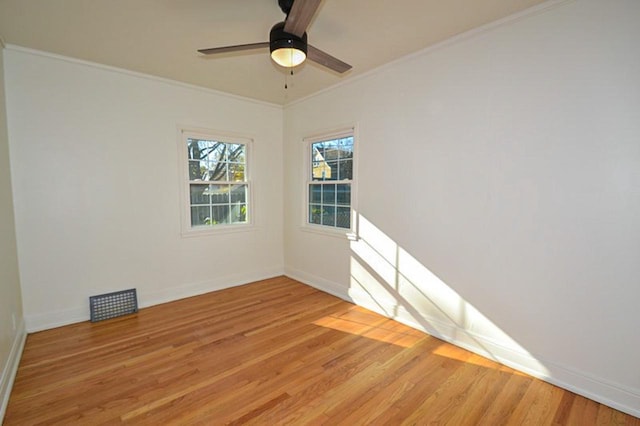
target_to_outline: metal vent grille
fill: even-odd
[[[89,297],[90,307],[90,318],[91,322],[95,322],[129,314],[138,312],[138,306],[136,288],[99,295]]]

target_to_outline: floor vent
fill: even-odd
[[[91,322],[95,322],[138,312],[138,306],[136,289],[131,289],[127,290],[119,291],[89,297],[90,307],[90,318]]]

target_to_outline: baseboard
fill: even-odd
[[[518,350],[507,344],[503,345],[494,339],[473,333],[452,323],[444,323],[440,320],[421,313],[423,321],[417,322],[409,312],[384,301],[366,302],[369,297],[361,290],[350,288],[293,268],[285,267],[285,275],[342,299],[359,305],[450,343],[552,384],[636,417],[640,417],[640,390],[629,388],[555,362]]]
[[[306,272],[288,267],[284,267],[284,274],[288,277],[325,292],[347,301],[354,303],[356,302],[350,298],[348,293],[348,289],[344,286],[337,284],[325,279]]]
[[[39,314],[25,315],[26,329],[28,333],[32,333],[75,323],[85,321],[89,319],[89,307],[83,307],[81,308],[71,309],[59,311],[52,311]]]
[[[17,372],[27,335],[24,322],[22,319],[18,325],[9,356],[2,370],[2,376],[0,376],[0,424],[4,418],[10,395]]]
[[[280,276],[284,274],[283,266],[267,268],[259,271],[251,271],[217,277],[213,279],[170,288],[155,292],[146,292],[138,290],[138,303],[140,308],[144,308],[177,300],[250,283],[256,281]],[[29,333],[40,331],[89,320],[90,316],[87,295],[87,302],[86,306],[60,311],[55,311],[31,315],[25,315],[26,329]]]
[[[284,273],[283,267],[279,266],[257,271],[246,272],[218,277],[214,279],[172,288],[157,292],[145,294],[143,298],[139,294],[139,306],[142,308],[156,305],[224,289],[244,285],[250,283],[283,275]]]

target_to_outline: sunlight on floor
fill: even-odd
[[[473,353],[461,348],[445,343],[431,352],[434,354],[449,359],[485,368],[503,371],[506,373],[517,376],[526,377],[531,377],[531,376],[508,367],[488,358]]]
[[[426,338],[433,338],[421,331],[416,330],[398,322],[382,317],[363,308],[355,306],[346,313],[338,315],[328,315],[313,322],[315,325],[358,336],[406,348],[410,348]],[[485,357],[470,352],[465,349],[444,342],[431,352],[441,357],[468,364],[496,370],[502,370],[510,374],[529,377],[527,374],[521,373]]]
[[[328,328],[347,333],[364,337],[386,343],[388,343],[407,348],[411,347],[426,336],[423,333],[409,328],[403,325],[377,315],[356,306],[352,308],[345,314],[339,316],[331,315],[322,318],[314,322],[315,325]]]

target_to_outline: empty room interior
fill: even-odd
[[[640,424],[640,0],[483,0],[374,2],[362,0],[47,0],[0,0],[0,422],[9,425],[56,424],[489,424]]]

